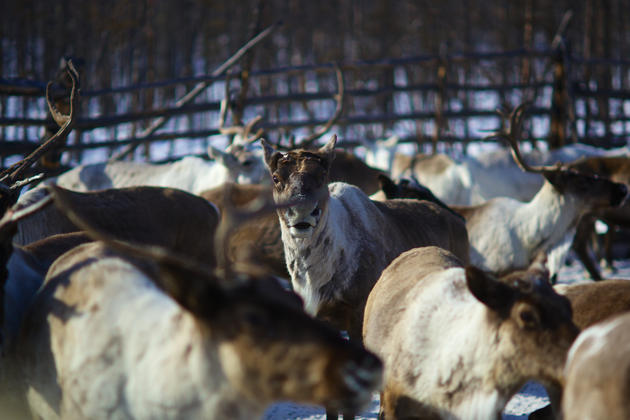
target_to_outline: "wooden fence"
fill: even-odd
[[[626,144],[630,127],[630,61],[595,59],[585,60],[571,55],[567,50],[531,51],[520,50],[500,53],[446,54],[340,64],[344,79],[344,110],[331,131],[339,134],[343,144],[354,145],[397,134],[405,141],[418,143],[423,150],[438,150],[458,147],[465,152],[468,143],[482,140],[488,131],[498,128],[502,122],[496,113],[496,106],[510,108],[524,101],[530,102],[528,137],[549,142],[551,148],[576,141],[604,147]],[[65,147],[67,162],[76,163],[82,161],[87,153],[96,153],[96,160],[103,160],[126,144],[142,143],[137,154],[151,160],[162,160],[189,153],[202,152],[209,143],[224,141],[217,127],[220,103],[225,94],[225,78],[193,77],[113,88],[90,89],[89,75],[83,75],[80,113],[76,126]],[[255,126],[265,129],[267,137],[276,142],[286,142],[291,134],[305,135],[314,128],[326,122],[333,112],[337,86],[333,63],[254,71],[249,74],[247,95],[241,105],[245,121],[259,114],[263,119]],[[0,79],[0,157],[4,166],[6,158],[16,159],[34,149],[40,141],[42,128],[52,123],[47,116],[44,96],[45,82]],[[180,108],[169,106],[198,82],[208,82],[209,88],[193,102]],[[156,117],[169,117],[169,123],[157,132],[145,138],[137,135]],[[238,93],[243,79],[232,76],[228,89]]]

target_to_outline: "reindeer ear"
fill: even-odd
[[[273,171],[275,170],[274,155],[279,152],[269,143],[265,139],[261,138],[260,141],[264,151],[264,159],[265,163],[269,170]]]
[[[378,174],[378,180],[382,190],[385,194],[386,198],[389,199],[393,198],[397,196],[397,187],[395,183],[387,176],[383,174]]]
[[[329,162],[332,162],[335,156],[335,147],[337,140],[337,136],[335,133],[326,144],[318,149],[318,152],[323,154],[327,154]]]
[[[234,166],[237,162],[236,158],[230,153],[224,152],[212,146],[208,146],[207,150],[209,157],[213,159],[217,162],[222,164],[226,166]]]
[[[515,299],[515,292],[508,286],[482,270],[473,266],[467,266],[465,270],[467,285],[471,293],[482,303],[497,313],[502,317],[507,317],[510,309]]]

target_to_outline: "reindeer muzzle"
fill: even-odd
[[[285,219],[290,231],[291,235],[295,237],[307,237],[311,235],[314,229],[318,224],[322,214],[322,210],[319,205],[319,201],[305,200],[285,210]]]

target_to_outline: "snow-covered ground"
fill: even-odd
[[[503,420],[516,420],[527,419],[528,414],[548,404],[548,399],[543,387],[535,383],[528,383],[509,402],[502,416]],[[292,403],[279,403],[270,407],[263,418],[265,420],[325,420],[324,408],[299,405]],[[574,259],[570,264],[566,266],[558,273],[558,283],[570,283],[590,281],[581,264]],[[615,261],[616,273],[604,272],[603,275],[607,278],[630,278],[630,260]],[[378,419],[379,403],[379,397],[376,393],[370,405],[357,419],[366,420],[374,420]]]

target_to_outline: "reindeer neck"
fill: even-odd
[[[493,419],[499,413],[511,394],[501,386],[497,388],[493,381],[498,375],[505,377],[503,373],[491,368],[496,364],[499,353],[500,339],[495,329],[498,325],[486,326],[489,321],[487,308],[467,292],[466,280],[462,268],[451,268],[429,278],[423,279],[425,289],[417,307],[409,319],[419,320],[426,319],[417,324],[410,324],[414,327],[409,331],[405,330],[401,348],[412,349],[417,347],[420,337],[432,337],[424,343],[423,360],[405,355],[405,360],[411,360],[419,366],[431,366],[419,374],[417,388],[437,390],[428,392],[427,398],[439,406],[448,407],[454,418],[464,418]],[[444,325],[453,325],[449,334],[443,334]],[[449,348],[449,351],[427,352],[427,348],[435,349]],[[444,305],[444,296],[449,296],[449,305]],[[467,328],[471,325],[485,326],[481,328]],[[429,363],[428,354],[436,355]],[[458,398],[449,398],[448,395],[458,394]],[[471,352],[469,348],[478,348],[478,352]],[[395,358],[390,362],[398,362]]]
[[[576,199],[571,196],[559,193],[549,182],[545,181],[543,185],[534,198],[523,206],[516,212],[515,219],[521,227],[518,232],[521,237],[530,239],[527,243],[555,242],[560,240],[571,227],[575,225],[579,216],[580,212],[579,204]]]
[[[347,206],[343,204],[341,199],[331,196],[327,207],[316,230],[310,238],[300,239],[293,238],[290,234],[288,228],[284,223],[280,223],[287,267],[289,272],[294,290],[303,298],[306,311],[312,315],[316,314],[324,298],[332,298],[332,296],[322,296],[322,287],[331,282],[340,283],[333,289],[340,294],[344,291],[359,267],[358,255],[362,245],[358,233],[352,229],[354,215],[350,214]]]

